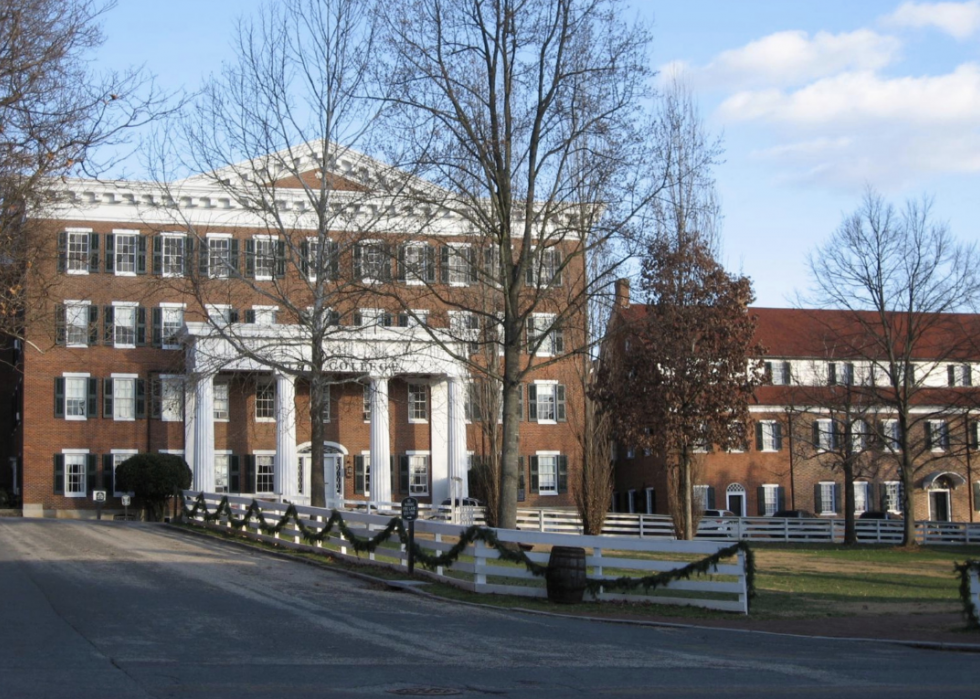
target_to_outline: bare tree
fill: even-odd
[[[657,185],[641,175],[638,164],[649,161],[641,101],[648,96],[648,35],[644,28],[623,20],[624,4],[615,0],[467,0],[397,0],[383,7],[386,59],[377,64],[382,81],[393,87],[384,112],[388,159],[440,186],[412,193],[417,204],[461,218],[480,252],[474,299],[455,292],[451,297],[432,288],[449,307],[478,314],[480,325],[490,327],[500,364],[487,365],[465,352],[455,353],[476,372],[502,387],[502,439],[498,525],[515,527],[518,478],[519,393],[522,379],[543,366],[556,362],[590,343],[581,318],[591,291],[609,284],[625,258],[619,257],[597,277],[587,277],[584,261],[596,247],[629,234]]]
[[[51,216],[51,206],[59,200],[60,178],[77,174],[93,177],[104,173],[126,155],[118,147],[125,142],[129,131],[164,113],[165,100],[155,92],[148,77],[140,71],[97,73],[91,69],[90,55],[105,41],[98,22],[114,3],[89,0],[0,0],[0,329],[6,335],[22,339],[31,319],[51,306],[47,302],[57,278],[46,274],[55,267],[43,263],[55,257],[53,238],[38,229],[41,220]]]
[[[854,358],[862,365],[864,401],[895,417],[897,428],[887,439],[894,447],[888,451],[895,463],[902,483],[902,510],[905,516],[904,545],[915,544],[915,514],[912,493],[914,476],[931,458],[933,447],[929,423],[936,415],[915,409],[929,397],[930,387],[945,386],[948,365],[960,363],[972,340],[964,316],[956,314],[976,304],[980,287],[975,270],[976,246],[957,243],[946,224],[934,220],[931,200],[909,201],[899,211],[869,188],[859,209],[846,218],[830,238],[807,257],[814,288],[802,301],[811,306],[840,309],[840,313],[828,315],[821,331],[846,355]],[[952,392],[946,392],[942,399],[949,402]]]
[[[215,304],[237,305],[244,297],[277,307],[277,322],[291,324],[290,333],[263,334],[215,315],[208,317],[213,332],[231,344],[238,353],[266,368],[309,381],[313,505],[324,505],[323,424],[331,383],[363,379],[353,367],[369,358],[349,341],[359,298],[370,291],[351,270],[358,265],[357,254],[366,234],[392,224],[390,199],[380,199],[378,191],[394,192],[407,180],[379,163],[351,149],[360,144],[374,120],[366,81],[376,48],[374,20],[367,0],[289,0],[267,5],[257,19],[239,24],[235,60],[207,83],[193,109],[172,128],[179,138],[162,135],[157,158],[158,176],[174,202],[203,185],[232,199],[251,217],[249,226],[268,234],[268,242],[248,241],[245,250],[223,250],[208,261],[207,225],[187,218],[180,207],[171,209],[195,240],[203,261],[181,282],[203,308]],[[363,323],[360,332],[380,333],[381,317]],[[198,174],[181,180],[171,177],[175,166]],[[379,283],[390,278],[380,272],[387,260],[377,261]],[[187,147],[179,153],[165,147],[175,141]],[[345,364],[353,368],[348,373],[330,373]]]

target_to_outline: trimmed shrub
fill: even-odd
[[[160,521],[168,498],[175,495],[181,490],[190,487],[192,477],[191,470],[182,457],[168,454],[138,454],[131,457],[118,466],[116,470],[116,490],[129,491],[141,500],[146,511],[148,521]]]

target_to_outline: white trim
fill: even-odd
[[[89,488],[88,477],[88,461],[86,458],[82,464],[82,481],[83,487],[81,491],[74,491],[69,493],[67,485],[68,485],[69,465],[66,460],[63,460],[63,470],[62,496],[68,498],[87,498]],[[87,449],[62,449],[62,456],[88,456],[91,452]]]
[[[141,236],[140,231],[129,229],[113,229],[112,234],[114,237],[114,241],[112,257],[113,257],[113,272],[114,276],[125,277],[136,277],[138,265],[139,245],[137,241]],[[118,268],[118,262],[117,243],[119,237],[131,237],[134,239],[133,262],[133,271],[120,272]]]
[[[536,451],[534,456],[539,457],[538,474],[538,485],[537,496],[557,496],[559,493],[559,464],[558,459],[561,455],[561,451],[549,451]],[[542,490],[541,485],[540,472],[540,456],[550,457],[554,457],[554,490]]]

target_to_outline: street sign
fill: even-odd
[[[107,494],[105,490],[93,490],[93,500],[98,503],[104,503],[106,500],[106,496]]]
[[[418,502],[416,498],[408,497],[401,501],[401,517],[404,522],[413,522],[418,519]]]
[[[127,508],[131,503],[131,497],[128,495],[122,495],[121,498],[122,505]]]

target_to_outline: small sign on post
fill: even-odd
[[[97,506],[97,520],[101,520],[102,516],[102,509],[106,501],[107,494],[105,490],[93,490],[93,499]]]
[[[127,494],[121,495],[121,501],[124,508],[124,520],[129,522],[128,508],[131,503],[131,495]]]
[[[416,498],[412,497],[407,497],[401,501],[401,517],[403,521],[408,524],[408,572],[411,576],[414,571],[414,550],[415,546],[414,537],[414,523],[418,516],[418,502]]]

